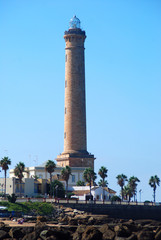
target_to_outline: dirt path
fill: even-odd
[[[2,221],[6,224],[7,224],[11,227],[34,227],[35,225],[35,223],[24,222],[23,224],[18,224],[18,222],[14,221],[16,222],[9,220],[6,220]],[[46,224],[49,226],[58,226],[60,225],[54,224]]]

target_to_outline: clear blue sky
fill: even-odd
[[[161,13],[161,0],[134,0],[130,1],[118,0],[111,1],[105,0],[82,1],[30,0],[22,1],[0,0],[0,108],[1,112],[0,127],[0,157],[7,155],[12,159],[12,169],[19,161],[23,161],[26,166],[38,165],[49,159],[54,160],[58,154],[63,151],[64,111],[64,77],[65,73],[64,52],[65,43],[63,37],[64,31],[68,29],[68,24],[71,17],[76,14],[81,21],[81,28],[86,31],[87,37],[85,44],[86,68],[87,131],[88,151],[96,155],[95,168],[96,173],[101,166],[107,166],[109,186],[119,193],[120,189],[116,182],[116,175],[123,173],[129,177],[133,175],[138,177],[141,181],[138,186],[138,190],[142,188],[142,200],[152,200],[152,190],[148,184],[149,177],[156,174],[161,178]],[[156,200],[161,202],[161,187],[158,186]],[[138,193],[138,200],[141,198]]]

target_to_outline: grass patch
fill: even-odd
[[[51,215],[54,209],[54,208],[51,203],[41,202],[29,202],[17,203],[13,203],[2,201],[1,200],[0,205],[3,206],[7,207],[8,211],[16,211],[21,212],[25,214],[29,214],[44,215]]]

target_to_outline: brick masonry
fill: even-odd
[[[70,29],[65,32],[64,38],[66,43],[65,54],[65,98],[64,121],[64,151],[61,155],[57,156],[57,161],[59,166],[65,166],[67,165],[73,167],[92,167],[94,170],[94,156],[87,152],[86,127],[86,110],[85,87],[85,75],[84,52],[84,42],[86,37],[85,32],[80,29],[76,29],[72,30]]]

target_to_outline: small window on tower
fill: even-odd
[[[64,138],[66,138],[66,131],[64,134]]]
[[[67,81],[65,81],[65,87],[67,87]]]
[[[67,53],[65,56],[65,60],[67,63]]]
[[[65,107],[65,113],[66,115],[66,111],[67,111]]]

